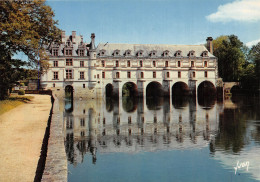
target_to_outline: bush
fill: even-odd
[[[22,89],[21,89],[18,91],[18,95],[25,95],[25,91]]]

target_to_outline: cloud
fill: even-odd
[[[246,46],[251,47],[254,45],[258,44],[260,41],[260,39],[256,39],[258,40],[254,40],[246,43]]]
[[[260,1],[258,0],[236,0],[234,2],[222,5],[219,6],[217,12],[206,16],[207,19],[212,22],[228,22],[232,21],[249,22],[255,22],[260,20]]]

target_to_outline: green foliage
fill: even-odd
[[[36,68],[39,62],[41,73],[45,72],[49,65],[47,62],[48,58],[45,53],[45,49],[49,44],[55,40],[60,40],[60,31],[57,27],[57,21],[53,21],[54,14],[50,7],[45,4],[45,0],[35,1],[0,1],[1,16],[0,17],[0,91],[0,99],[8,98],[8,90],[14,85],[16,81],[23,79],[29,71],[22,68],[22,66],[30,66]],[[12,58],[14,54],[20,53],[21,52],[28,56],[28,61],[24,61]]]
[[[244,45],[243,44],[238,38],[238,37],[234,35],[229,35],[231,36],[221,36],[217,38],[217,39],[213,41],[214,49],[214,55],[218,58],[218,62],[219,76],[223,78],[223,81],[239,81],[243,72],[243,65],[244,65],[246,61],[245,56],[243,52]]]
[[[25,95],[25,91],[23,89],[19,89],[18,94],[19,95]]]
[[[225,82],[236,81],[240,81],[242,88],[251,92],[256,92],[260,87],[260,43],[254,46],[250,49],[239,40],[237,36],[233,35],[227,36],[221,36],[213,40],[214,55],[218,58],[218,69],[219,75]]]

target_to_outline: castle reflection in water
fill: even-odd
[[[107,99],[105,100],[69,100],[61,101],[60,106],[63,111],[65,147],[68,160],[71,164],[76,165],[83,162],[84,154],[91,153],[93,163],[97,163],[97,152],[102,153],[114,153],[121,152],[128,153],[149,152],[161,150],[182,150],[207,147],[208,146],[214,147],[215,134],[218,130],[219,113],[223,111],[224,103],[217,103],[214,99],[208,100],[200,100],[188,98],[182,98],[178,100],[170,100],[165,98],[153,99],[143,99],[123,97],[122,99],[116,100]]]

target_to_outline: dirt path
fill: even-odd
[[[51,107],[51,101],[50,96],[44,95],[31,95],[35,98],[29,103],[24,104],[7,112],[0,116],[0,181],[8,182],[9,181],[20,181],[18,182],[27,181],[33,181],[34,179],[37,166],[41,150],[41,147]]]

